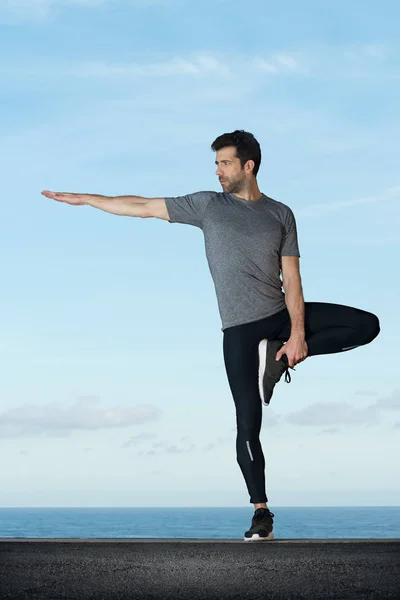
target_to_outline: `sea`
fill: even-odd
[[[121,538],[216,539],[242,539],[244,533],[250,526],[254,510],[252,506],[233,508],[209,507],[159,508],[58,508],[0,508],[0,538],[85,538]],[[269,507],[274,515],[274,539],[342,539],[349,538],[400,539],[400,507]]]

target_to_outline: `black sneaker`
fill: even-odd
[[[271,541],[274,539],[273,528],[273,520],[274,514],[267,509],[263,508],[259,508],[255,510],[254,515],[252,519],[252,524],[250,529],[245,532],[244,541]]]
[[[263,405],[268,406],[272,396],[275,384],[278,383],[285,371],[285,382],[291,383],[291,377],[289,372],[289,368],[293,368],[289,366],[286,354],[283,354],[280,360],[276,362],[276,354],[284,345],[282,341],[278,340],[268,340],[264,339],[259,344],[259,391],[261,399]]]

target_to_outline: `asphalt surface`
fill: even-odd
[[[261,543],[247,543],[241,540],[139,539],[4,539],[0,540],[0,600],[38,599],[43,600],[74,599],[85,600],[160,599],[164,600],[233,599],[313,599],[400,599],[400,540],[279,540]]]

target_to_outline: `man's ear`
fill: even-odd
[[[248,160],[245,165],[245,170],[250,173],[250,172],[254,172],[255,164],[256,163],[252,160]]]

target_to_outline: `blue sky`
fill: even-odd
[[[40,195],[42,189],[115,195],[170,196],[219,188],[210,144],[219,134],[239,128],[251,131],[261,143],[263,158],[258,180],[261,191],[291,206],[297,219],[305,300],[334,302],[363,308],[380,316],[382,333],[372,344],[349,353],[309,358],[292,373],[292,384],[279,383],[270,407],[264,408],[261,438],[266,459],[269,506],[399,505],[399,476],[400,384],[397,365],[399,333],[398,298],[399,222],[400,46],[397,32],[400,10],[397,4],[354,1],[297,2],[148,0],[1,0],[0,5],[0,151],[2,176],[1,279],[3,284],[0,350],[3,368],[0,402],[1,506],[250,506],[235,454],[235,412],[223,365],[221,327],[214,290],[205,257],[202,234],[197,228],[154,220],[122,218],[87,207],[64,206]]]

